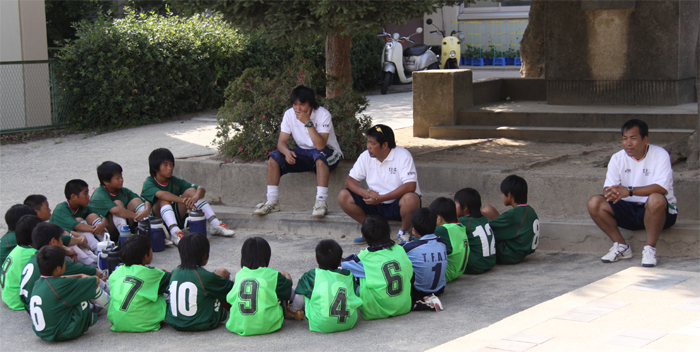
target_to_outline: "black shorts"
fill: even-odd
[[[617,226],[621,228],[633,231],[645,230],[644,220],[645,208],[645,203],[637,203],[620,200],[615,204],[612,202],[609,203],[614,213],[614,217],[617,222]],[[666,217],[663,229],[669,228],[675,224],[677,216],[677,214],[671,214],[666,211]]]
[[[388,220],[401,221],[400,206],[399,207],[400,198],[395,200],[391,203],[386,204],[382,203],[378,205],[372,205],[365,203],[362,196],[358,195],[346,188],[353,198],[355,204],[363,209],[367,215],[379,215],[383,217]]]
[[[316,160],[320,159],[328,166],[330,171],[334,170],[338,165],[341,158],[340,153],[326,146],[324,150],[310,149],[305,149],[297,147],[290,150],[296,154],[296,160],[295,164],[290,164],[286,161],[286,157],[278,150],[273,151],[269,156],[279,164],[281,171],[281,175],[289,173],[294,173],[312,171],[316,172]]]

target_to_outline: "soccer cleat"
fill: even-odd
[[[359,237],[353,240],[353,244],[358,245],[366,245],[366,242],[364,238],[363,237]]]
[[[444,310],[443,306],[441,302],[438,297],[437,297],[433,294],[430,295],[432,296],[425,296],[422,301],[418,301],[417,303],[423,304],[436,311],[439,312]]]
[[[630,245],[622,245],[616,242],[615,242],[606,255],[601,258],[602,263],[611,263],[617,261],[621,259],[627,259],[632,258],[633,254]]]
[[[648,245],[644,247],[643,251],[642,266],[645,267],[653,267],[657,265],[656,254],[656,248]]]
[[[271,203],[267,202],[263,203],[260,203],[255,206],[255,209],[253,213],[255,215],[265,215],[271,212],[275,212],[280,211],[280,207],[278,203],[278,202]]]
[[[315,202],[312,213],[312,216],[318,218],[324,217],[326,214],[328,209],[326,200],[318,200],[318,198]]]
[[[400,230],[399,229],[398,236],[398,243],[401,245],[408,243],[411,239],[411,235],[408,231]]]
[[[228,227],[225,223],[221,222],[218,226],[213,226],[209,224],[209,226],[208,233],[214,236],[231,237],[235,236],[235,231],[232,230],[228,228]]]
[[[172,235],[171,234],[171,239],[172,243],[176,246],[178,245],[180,239],[184,236],[184,232],[183,231],[179,231]]]
[[[291,310],[291,304],[285,308],[284,311],[284,316],[286,319],[295,320],[302,320],[304,317],[304,313],[301,309],[295,312]]]

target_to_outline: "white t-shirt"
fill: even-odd
[[[381,195],[387,194],[393,191],[402,185],[409,182],[416,182],[416,188],[415,193],[421,195],[415,166],[410,152],[404,148],[397,146],[391,150],[385,160],[381,162],[376,158],[370,157],[369,153],[366,149],[358,158],[350,172],[349,176],[358,181],[366,180],[369,189],[375,191]],[[385,204],[393,203],[394,199],[382,202]]]
[[[304,149],[316,149],[309,134],[308,128],[304,127],[303,123],[297,119],[293,108],[289,108],[284,114],[281,126],[281,131],[285,133],[291,134],[298,146]],[[342,155],[334,130],[330,112],[322,106],[310,113],[310,118],[314,125],[316,130],[319,134],[324,133],[329,133],[326,145],[330,148],[336,151]]]
[[[640,187],[656,184],[664,188],[667,192],[665,196],[669,205],[668,212],[671,214],[677,214],[676,201],[673,189],[673,172],[669,154],[665,149],[654,145],[648,145],[648,149],[644,158],[639,161],[630,156],[623,149],[612,156],[609,163],[604,187],[608,187],[616,185]],[[624,201],[640,203],[646,203],[648,196],[633,196],[623,198]]]

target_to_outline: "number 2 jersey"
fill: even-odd
[[[118,331],[141,332],[159,330],[161,322],[165,320],[166,308],[166,301],[163,295],[168,290],[171,274],[158,269],[141,265],[121,265],[109,276],[109,283],[111,298],[111,302],[108,309],[107,317],[112,324],[111,331]]]
[[[39,279],[40,275],[36,258],[36,254],[32,255],[22,271],[22,277],[20,289],[20,299],[23,304],[26,311],[29,312],[29,301],[32,295],[35,282]],[[80,263],[76,263],[70,260],[65,260],[66,267],[63,276],[66,276],[80,274],[85,274],[91,276],[96,276],[96,268],[91,266],[87,266]]]
[[[79,278],[47,277],[43,276],[36,281],[30,301],[30,314],[34,331],[37,336],[46,341],[64,341],[74,339],[82,335],[90,326],[94,325],[97,319],[97,314],[90,311],[88,300],[95,298],[97,287],[96,277]]]
[[[201,331],[214,329],[226,316],[225,311],[220,302],[226,302],[226,297],[233,286],[233,282],[198,266],[195,270],[178,267],[171,274],[169,290],[169,307],[167,311],[167,321],[175,330],[184,331]]]
[[[505,212],[495,219],[488,222],[495,236],[497,249],[496,254],[498,264],[515,264],[519,263],[528,255],[534,252],[537,247],[540,233],[538,216],[533,208],[526,204],[521,204],[512,209]]]
[[[304,296],[306,317],[309,321],[309,327],[311,331],[329,333],[348,330],[354,327],[357,320],[357,310],[362,304],[362,300],[355,294],[355,278],[349,270],[327,270],[316,268],[307,272],[299,279],[295,293]]]
[[[0,274],[0,286],[2,289],[2,299],[10,309],[17,310],[25,308],[20,299],[21,291],[21,282],[23,269],[32,256],[38,251],[30,246],[17,245],[13,250],[2,265],[2,271]]]

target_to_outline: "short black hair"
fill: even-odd
[[[119,247],[119,255],[122,262],[127,266],[143,264],[143,259],[148,256],[152,247],[151,241],[147,236],[139,235],[132,235],[125,240]]]
[[[461,208],[469,210],[469,215],[473,217],[478,218],[482,217],[481,208],[482,204],[480,194],[475,189],[471,188],[463,188],[456,193],[454,197],[454,201],[459,203]]]
[[[15,235],[17,245],[22,245],[27,246],[32,244],[32,232],[36,226],[43,222],[38,216],[34,215],[23,215],[19,220],[16,225]]]
[[[421,236],[430,234],[434,234],[437,226],[437,215],[427,208],[419,208],[414,211],[411,216],[411,225],[417,232]]]
[[[454,200],[444,197],[439,197],[432,202],[429,207],[430,211],[436,215],[442,217],[445,222],[450,223],[454,223],[458,222]]]
[[[376,215],[371,215],[366,218],[361,227],[362,236],[366,241],[369,246],[375,249],[389,248],[396,243],[392,239],[391,241],[390,228],[387,220],[383,217]]]
[[[66,251],[63,247],[51,245],[52,246],[45,246],[39,250],[36,254],[36,259],[40,274],[44,276],[53,276],[54,271],[56,268],[63,267],[65,261]]]
[[[343,251],[340,245],[334,240],[330,239],[322,240],[317,244],[315,251],[317,260],[320,268],[326,270],[332,270],[336,269],[340,266],[342,259]]]
[[[377,142],[381,145],[388,142],[388,146],[391,150],[396,147],[395,137],[392,129],[388,126],[382,124],[378,124],[371,127],[364,132],[365,136],[371,137],[375,138]]]
[[[171,151],[165,148],[160,148],[153,150],[150,154],[148,159],[149,163],[149,171],[151,176],[155,177],[159,169],[161,164],[165,161],[171,161],[174,166],[175,162],[174,157]]]
[[[72,194],[73,195],[79,195],[84,189],[88,188],[88,184],[83,180],[79,179],[74,179],[67,182],[64,189],[64,194],[66,198],[66,199],[70,199]]]
[[[246,267],[249,269],[254,270],[263,267],[267,267],[269,264],[271,256],[271,249],[268,242],[264,239],[260,237],[247,238],[242,246],[241,251],[241,267]]]
[[[512,194],[516,203],[521,204],[526,204],[527,202],[528,189],[527,182],[523,178],[516,175],[508,175],[502,182],[500,186],[501,191],[503,195],[508,196],[508,193]]]
[[[43,204],[43,203],[47,201],[46,197],[42,195],[34,194],[35,195],[30,195],[26,197],[23,203],[23,204],[28,206],[35,210],[37,213],[41,208]]]
[[[16,225],[18,221],[22,216],[27,215],[36,215],[36,211],[30,207],[26,205],[22,204],[15,204],[8,209],[5,214],[5,221],[8,227],[8,231],[15,231]]]
[[[36,226],[33,230],[31,235],[33,247],[37,250],[47,245],[54,239],[61,241],[62,236],[65,232],[65,230],[59,226],[55,224],[47,222],[42,222]]]
[[[636,126],[640,129],[639,130],[641,137],[643,138],[648,136],[648,126],[644,121],[637,119],[631,119],[624,123],[622,127],[621,128],[621,134],[624,134],[624,132]]]
[[[183,237],[178,244],[178,248],[181,261],[180,267],[184,269],[195,269],[202,266],[209,256],[210,250],[210,244],[206,236],[198,232],[193,232]]]
[[[98,180],[102,186],[105,182],[110,182],[113,176],[118,173],[122,173],[123,171],[122,167],[118,164],[114,162],[110,161],[105,161],[97,167],[97,172]]]
[[[317,110],[320,106],[316,100],[315,93],[311,88],[301,85],[293,89],[290,95],[290,105],[292,105],[297,101],[303,104],[308,102],[310,106],[313,110]]]

